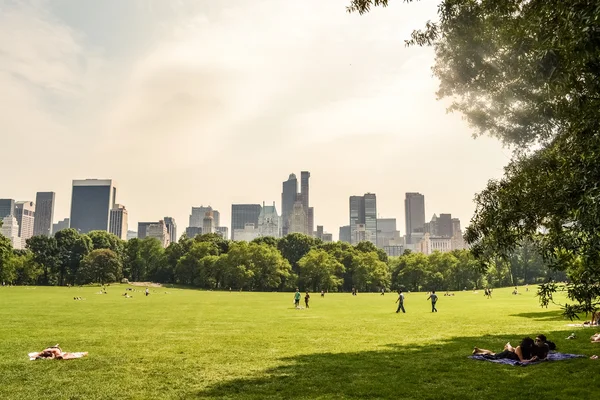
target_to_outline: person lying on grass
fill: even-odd
[[[595,333],[597,334],[592,335],[591,338],[590,337],[592,343],[600,343],[600,333]]]
[[[502,359],[506,358],[522,362],[531,362],[546,359],[549,351],[549,347],[545,340],[545,335],[537,335],[535,341],[528,337],[522,340],[519,346],[515,347],[511,346],[509,342],[504,346],[504,350],[498,354],[488,350],[475,347],[472,354],[478,355],[482,355],[486,358],[493,359]]]
[[[34,357],[32,358],[39,359],[53,359],[66,360],[70,359],[79,358],[78,356],[73,353],[63,352],[57,343],[55,346],[49,347],[38,353],[33,355],[29,355]],[[83,354],[85,356],[89,353],[85,352]]]

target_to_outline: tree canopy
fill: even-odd
[[[433,45],[436,57],[433,73],[440,79],[438,97],[451,99],[450,111],[459,111],[475,130],[475,134],[496,137],[515,151],[502,179],[492,180],[475,198],[477,209],[465,236],[482,267],[490,268],[498,257],[506,258],[518,246],[527,240],[556,271],[566,271],[571,283],[567,287],[569,297],[576,304],[565,306],[566,314],[572,318],[579,312],[594,312],[598,306],[596,299],[600,296],[600,237],[596,232],[600,222],[599,182],[600,174],[600,78],[600,8],[597,1],[587,0],[554,1],[550,0],[443,0],[439,3],[437,21],[427,22],[424,29],[414,31],[406,43],[410,45]],[[366,13],[374,6],[388,6],[388,0],[351,0],[348,12]],[[542,304],[546,304],[559,286],[548,284],[540,290]]]

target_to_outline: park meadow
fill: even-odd
[[[592,354],[600,354],[600,344],[591,344],[589,338],[598,329],[568,326],[558,306],[540,307],[534,286],[518,295],[511,295],[512,288],[496,289],[488,300],[481,291],[460,291],[449,297],[439,292],[438,313],[432,313],[426,293],[405,293],[406,314],[396,314],[396,294],[360,293],[356,296],[346,293],[311,294],[310,308],[296,309],[293,304],[293,293],[268,293],[229,291],[208,291],[152,286],[148,297],[143,294],[144,287],[111,284],[102,295],[98,286],[66,288],[62,287],[22,286],[0,288],[0,399],[345,399],[349,398],[414,399],[512,399],[516,398],[577,399],[598,398],[600,361],[588,359]],[[585,358],[520,367],[500,365],[468,359],[474,345],[500,351],[507,340],[516,345],[522,337],[533,336],[541,332],[556,343],[560,352],[582,354]],[[27,354],[58,343],[66,351],[88,351],[89,357],[69,361],[47,360],[29,361]],[[132,298],[123,297],[127,287],[134,289]],[[566,339],[573,331],[577,336],[572,340]]]

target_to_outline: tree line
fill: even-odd
[[[360,291],[399,290],[457,290],[536,283],[564,277],[549,269],[530,245],[523,245],[507,259],[499,259],[482,273],[477,261],[467,249],[428,255],[407,251],[400,257],[388,257],[386,253],[369,242],[362,242],[354,246],[343,242],[323,242],[319,239],[300,234],[291,234],[282,238],[262,237],[249,242],[237,242],[223,239],[217,234],[198,235],[194,238],[183,237],[165,248],[154,238],[123,240],[112,234],[102,231],[94,231],[82,235],[72,228],[57,232],[54,237],[36,236],[29,239],[25,250],[13,250],[8,239],[0,236],[0,281],[14,284],[65,285],[118,282],[124,279],[131,281],[148,281],[218,290],[286,291],[299,287],[303,290],[317,291],[348,292],[355,288]]]

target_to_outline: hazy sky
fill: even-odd
[[[395,5],[360,16],[344,12],[349,0],[224,0],[82,0],[22,1],[0,0],[0,101],[1,163],[0,198],[35,200],[35,191],[56,191],[55,221],[69,216],[72,179],[111,178],[118,183],[117,201],[129,209],[130,229],[137,230],[137,222],[174,216],[181,233],[186,228],[191,206],[210,205],[221,211],[221,225],[230,226],[231,203],[275,202],[280,213],[282,184],[291,172],[311,171],[310,203],[315,207],[315,222],[337,237],[339,226],[348,224],[348,196],[376,192],[380,217],[396,217],[404,235],[404,192],[417,191],[425,195],[427,220],[435,213],[453,213],[466,227],[474,209],[473,196],[492,178],[499,177],[510,153],[495,140],[486,138],[472,139],[472,131],[458,114],[446,114],[447,102],[435,100],[436,80],[432,77],[433,49],[406,48],[402,40],[436,14],[437,0]]]

